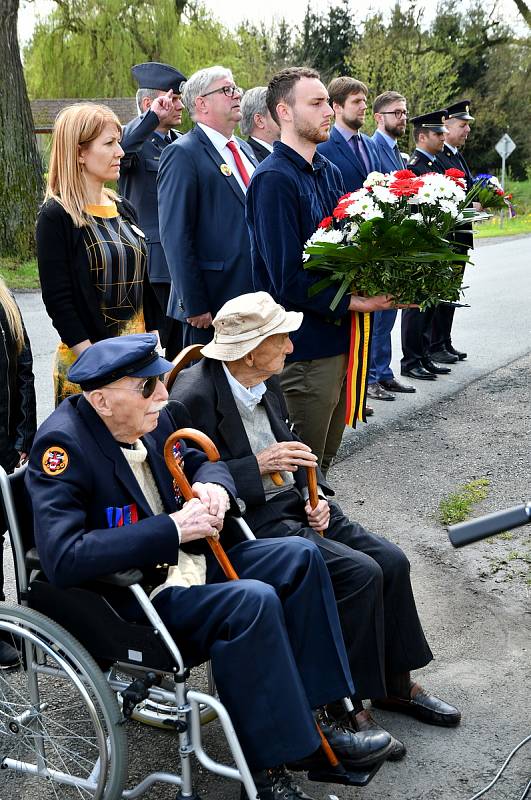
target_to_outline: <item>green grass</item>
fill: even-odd
[[[15,291],[22,290],[38,290],[40,287],[37,264],[35,259],[20,262],[13,258],[0,257],[0,274],[5,281],[9,288]]]
[[[531,233],[531,180],[515,182],[507,179],[505,189],[514,196],[512,201],[517,213],[517,217],[509,218],[505,212],[501,223],[499,213],[489,220],[475,225],[474,234],[476,238],[486,238],[517,235],[527,234]]]
[[[487,497],[490,483],[489,479],[485,478],[480,478],[472,481],[442,500],[439,505],[439,521],[445,526],[454,524],[465,520],[470,514],[474,505]]]

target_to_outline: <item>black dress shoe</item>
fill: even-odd
[[[8,642],[4,640],[0,640],[0,670],[6,669],[10,669],[20,664],[21,657],[17,649]]]
[[[434,361],[438,363],[447,364],[454,364],[459,360],[457,355],[454,355],[447,351],[448,350],[442,349],[444,350],[430,352],[430,358]]]
[[[367,396],[371,398],[371,399],[375,399],[387,401],[391,401],[395,400],[395,396],[388,391],[382,386],[377,382],[368,384],[367,391]]]
[[[407,370],[403,369],[401,371],[401,375],[421,380],[436,380],[436,375],[426,370],[422,365],[419,365]]]
[[[416,391],[415,387],[400,382],[394,377],[390,380],[380,380],[379,383],[383,388],[391,392],[406,393],[415,393]]]
[[[438,375],[448,374],[452,371],[449,367],[437,366],[430,359],[426,358],[422,360],[422,365],[424,369],[433,374]]]
[[[459,710],[415,684],[417,689],[416,693],[408,698],[403,698],[396,696],[388,696],[382,699],[373,700],[372,705],[383,710],[399,712],[416,718],[429,724],[448,727],[458,725],[461,720],[461,714]]]
[[[368,418],[368,416],[373,416],[374,414],[374,410],[371,406],[367,405],[365,405],[365,414]]]
[[[260,800],[313,800],[295,782],[293,777],[283,765],[271,769],[258,772],[253,772],[252,775]],[[247,794],[243,785],[242,785],[240,794],[241,800],[247,800]]]
[[[467,353],[462,351],[458,351],[458,350],[454,348],[452,344],[447,344],[445,347],[446,351],[453,355],[457,356],[459,360],[465,360],[467,357]]]
[[[319,719],[319,725],[335,754],[347,768],[355,768],[365,766],[369,766],[386,758],[392,746],[391,737],[385,730],[377,731],[362,731],[356,732],[340,723],[320,714]]]

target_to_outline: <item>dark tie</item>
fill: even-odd
[[[370,164],[363,145],[359,134],[354,134],[350,140],[351,145],[354,152],[363,166],[364,166],[366,175],[370,172]]]
[[[404,168],[404,166],[401,154],[399,148],[397,144],[394,145],[393,151],[395,158],[396,163],[399,170]]]
[[[235,162],[240,175],[245,186],[247,188],[250,182],[250,178],[242,159],[237,146],[234,141],[228,141],[227,146],[231,151],[234,157]]]
[[[169,133],[164,136],[164,140],[163,140],[165,145],[170,144],[171,144],[172,140],[171,136]]]

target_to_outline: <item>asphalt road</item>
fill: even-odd
[[[394,402],[373,402],[376,412],[368,424],[346,434],[338,460],[330,476],[346,513],[371,529],[387,536],[404,548],[412,564],[412,578],[419,611],[435,660],[418,676],[426,687],[455,703],[463,710],[463,723],[456,731],[424,726],[405,717],[380,713],[378,719],[407,743],[408,755],[402,763],[385,764],[372,783],[363,790],[304,782],[304,790],[317,799],[333,796],[344,800],[466,800],[490,781],[512,748],[530,732],[529,681],[530,603],[529,565],[531,554],[528,531],[520,529],[504,540],[491,540],[457,552],[449,547],[445,531],[435,520],[438,501],[471,479],[487,476],[491,483],[488,496],[475,513],[488,512],[529,498],[529,457],[531,362],[530,267],[531,238],[481,243],[474,256],[475,266],[467,269],[467,300],[472,307],[456,311],[455,345],[469,352],[469,360],[454,367],[451,375],[428,384],[418,382],[416,395],[398,395]],[[33,344],[40,420],[52,410],[51,361],[57,340],[37,294],[22,294],[19,301]],[[178,747],[171,735],[132,724],[129,729],[130,755],[129,788],[150,769],[171,769]],[[530,745],[518,752],[501,780],[487,797],[497,800],[519,800],[529,777]],[[235,800],[239,787],[196,767],[199,795],[210,800]],[[217,759],[227,757],[216,722],[206,727],[208,752]],[[169,787],[157,786],[146,795],[150,800],[169,800],[176,795]],[[394,327],[395,374],[399,375],[399,326]],[[8,579],[7,592],[12,594],[12,580]]]

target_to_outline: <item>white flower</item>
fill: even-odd
[[[305,245],[305,249],[310,246],[320,243],[339,243],[343,240],[343,235],[342,231],[333,229],[329,231],[326,231],[322,229],[317,229],[312,235]]]
[[[419,223],[423,223],[424,219],[421,213],[416,213],[409,216],[409,219]]]
[[[443,199],[438,202],[440,207],[443,212],[451,214],[452,217],[457,217],[459,213],[458,207],[456,203],[450,201],[450,200]]]
[[[388,204],[394,204],[398,202],[399,198],[391,192],[387,187],[380,185],[374,185],[372,188],[372,193],[376,199],[380,202]]]
[[[376,185],[384,186],[388,185],[389,180],[389,176],[378,171],[374,171],[369,173],[367,177],[363,183],[363,187],[368,188],[372,187]]]
[[[346,241],[355,241],[356,235],[359,229],[359,225],[354,222],[352,222],[346,226],[345,225],[344,231],[346,235]]]

